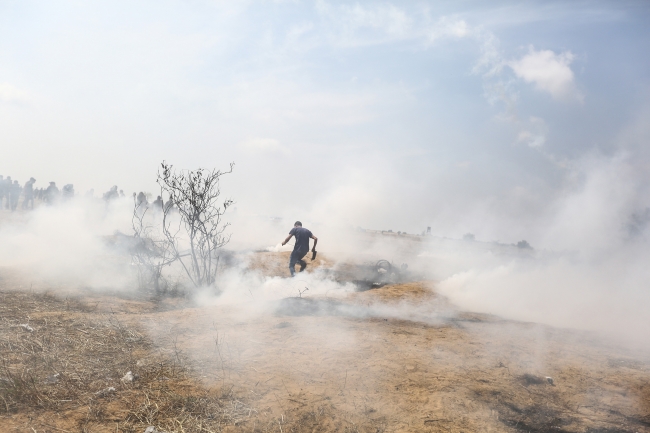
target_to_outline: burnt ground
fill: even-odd
[[[423,281],[390,284],[376,289],[333,297],[308,296],[270,303],[268,309],[251,311],[243,301],[200,306],[181,300],[153,300],[146,296],[80,294],[38,284],[38,291],[25,290],[31,283],[11,270],[0,268],[0,413],[3,431],[60,432],[143,432],[149,425],[166,432],[308,432],[342,431],[377,432],[650,432],[650,362],[638,353],[607,343],[592,334],[458,311],[436,292],[434,283]],[[284,253],[257,253],[249,267],[267,275],[284,275],[286,258]],[[323,257],[318,266],[331,267],[333,261]],[[134,380],[120,380],[131,370]]]

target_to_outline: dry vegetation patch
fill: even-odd
[[[291,252],[271,252],[259,251],[252,254],[248,257],[248,269],[258,272],[266,276],[273,277],[287,277],[290,275],[288,267]],[[330,268],[335,264],[327,256],[319,252],[315,260],[311,261],[311,252],[304,259],[307,264],[306,272],[312,272],[317,269],[326,269]]]
[[[141,432],[149,425],[165,431],[204,432],[221,431],[222,427],[241,423],[254,414],[254,409],[227,390],[208,390],[195,380],[181,357],[164,357],[154,348],[149,339],[133,327],[127,326],[111,314],[101,313],[74,299],[60,299],[47,294],[2,292],[0,296],[0,356],[2,363],[0,374],[0,413],[6,420],[4,430],[26,431],[28,425],[39,427],[47,431],[107,431]]]

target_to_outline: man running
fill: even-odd
[[[290,257],[289,267],[292,278],[295,274],[295,267],[296,263],[300,264],[300,272],[304,271],[307,265],[303,258],[309,251],[309,238],[314,239],[314,245],[312,249],[314,253],[318,239],[314,236],[310,230],[302,227],[302,223],[299,221],[295,221],[294,228],[290,231],[289,235],[282,244],[283,246],[288,243],[292,236],[295,236],[295,245]]]

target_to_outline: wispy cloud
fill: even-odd
[[[542,118],[531,116],[528,121],[523,127],[517,138],[518,141],[524,143],[533,148],[538,148],[544,145],[546,141],[546,137],[548,130],[546,123]]]
[[[351,45],[362,45],[379,42],[376,36],[380,36],[380,40],[391,39],[401,39],[409,37],[413,27],[412,20],[405,11],[391,4],[380,4],[369,7],[365,7],[359,4],[351,5],[334,5],[324,1],[319,1],[316,5],[317,12],[324,18],[331,20],[336,26],[337,39],[341,42]],[[358,33],[372,29],[381,33],[377,35],[362,35]]]
[[[328,31],[332,39],[340,46],[352,47],[390,43],[402,41],[410,41],[421,44],[423,48],[433,43],[445,39],[471,37],[473,30],[465,20],[452,16],[443,15],[434,19],[430,17],[426,9],[416,10],[408,10],[390,3],[374,4],[365,6],[360,4],[350,5],[336,5],[322,0],[317,3],[316,9],[319,15],[329,23],[324,26]]]
[[[434,42],[442,39],[453,38],[459,39],[471,36],[475,30],[471,28],[466,21],[455,17],[443,16],[437,20],[434,24],[427,26],[427,30],[425,32],[430,42]]]
[[[531,46],[528,53],[520,59],[508,63],[508,66],[514,71],[515,75],[528,83],[534,84],[536,88],[542,91],[547,92],[556,100],[565,101],[577,100],[582,101],[583,97],[578,91],[575,84],[574,74],[569,65],[574,61],[574,56],[569,50],[558,54],[550,50],[536,50]]]

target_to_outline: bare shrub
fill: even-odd
[[[177,260],[177,255],[168,239],[164,234],[156,218],[147,218],[149,209],[138,202],[134,196],[134,206],[132,218],[132,226],[136,242],[131,249],[132,262],[137,266],[139,283],[141,288],[153,287],[157,294],[161,294],[168,285],[167,281],[163,276],[163,269]]]
[[[171,204],[163,206],[162,215],[162,230],[173,255],[181,264],[186,274],[195,287],[214,286],[219,264],[218,250],[228,243],[231,237],[225,232],[229,224],[223,221],[224,214],[234,202],[230,199],[221,200],[220,179],[223,175],[232,173],[234,163],[231,162],[229,171],[198,169],[193,171],[189,170],[175,171],[172,165],[162,162],[157,181],[161,188],[161,196],[168,195]]]
[[[159,198],[168,196],[167,204],[157,201],[151,204],[134,196],[132,223],[134,241],[130,249],[133,264],[137,265],[140,288],[153,288],[158,295],[166,292],[170,282],[163,274],[163,270],[178,261],[194,287],[203,287],[215,285],[220,258],[218,250],[228,243],[230,236],[225,233],[229,224],[223,221],[223,216],[233,201],[229,199],[220,201],[221,192],[219,182],[221,176],[231,173],[234,166],[231,162],[229,171],[198,169],[194,171],[186,170],[175,171],[172,165],[163,162],[157,176],[157,182],[162,190]]]

